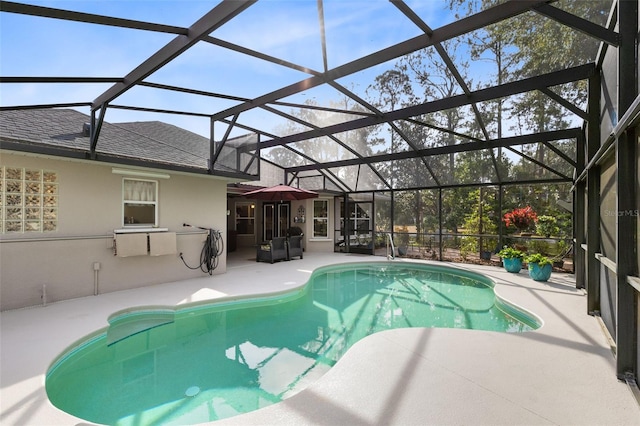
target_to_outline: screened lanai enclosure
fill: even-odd
[[[79,147],[62,134],[56,143],[2,138],[3,150],[155,168],[192,174],[222,176],[233,182],[283,183],[331,196],[334,220],[328,233],[337,251],[379,254],[391,241],[406,254],[441,260],[492,257],[504,245],[518,246],[571,262],[577,286],[587,290],[589,302],[584,312],[600,316],[616,343],[617,377],[635,384],[640,362],[638,252],[639,196],[638,143],[638,1],[521,0],[373,1],[234,1],[208,2],[1,2],[2,68],[1,82],[3,126],[11,126],[13,115],[52,109],[76,109],[90,116],[85,128],[87,143]],[[175,145],[185,155],[168,160],[163,152],[139,149],[129,155],[115,154],[101,144],[104,123],[163,121],[203,136],[203,144]],[[530,205],[547,229],[528,228],[534,237],[504,221],[505,213]],[[46,34],[39,24],[49,22]]]

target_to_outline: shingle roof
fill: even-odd
[[[96,152],[139,160],[200,168],[207,168],[209,144],[208,139],[179,127],[157,121],[150,122],[114,123],[103,123]],[[71,109],[34,109],[32,110],[12,110],[0,111],[0,141],[4,141],[60,147],[87,152],[90,148],[89,137],[83,134],[83,124],[90,122],[90,116]]]

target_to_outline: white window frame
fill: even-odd
[[[312,239],[329,239],[329,230],[330,226],[329,215],[330,200],[325,198],[319,198],[313,200],[312,209]],[[316,235],[315,227],[316,221],[324,221],[326,224],[326,231],[325,235]],[[322,202],[325,206],[325,216],[316,216],[316,210],[315,206],[317,202]]]
[[[122,182],[122,188],[121,219],[123,228],[141,228],[158,227],[159,196],[159,184],[157,180],[123,177]],[[125,204],[130,203],[149,205],[154,205],[154,224],[143,223],[145,224],[137,223],[135,224],[127,223],[125,219]],[[154,200],[127,200],[125,197],[125,181],[146,182],[153,182],[155,187]]]

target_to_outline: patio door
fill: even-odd
[[[350,238],[349,237],[350,253],[373,254],[373,227],[372,218],[373,202],[352,201],[348,202],[346,211],[348,219],[347,221],[348,225],[347,227]]]
[[[345,202],[344,198],[336,199],[337,213],[340,217],[339,228],[336,226],[335,235],[336,242],[335,251],[354,253],[370,254],[374,254],[373,235],[373,202],[368,200],[355,200],[349,197]]]
[[[290,224],[290,207],[289,203],[263,203],[263,240],[268,241],[276,237],[285,237]]]

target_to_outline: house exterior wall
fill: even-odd
[[[333,239],[334,235],[334,224],[335,222],[334,209],[333,205],[334,201],[333,197],[326,197],[321,195],[318,199],[325,199],[328,203],[328,238],[322,238],[314,237],[313,230],[313,203],[314,199],[307,200],[292,203],[292,211],[296,212],[300,204],[303,205],[306,211],[306,219],[304,224],[292,224],[302,228],[305,235],[305,249],[310,252],[334,252],[334,243]]]
[[[305,251],[312,252],[334,252],[333,241],[334,218],[333,197],[326,197],[321,195],[318,199],[324,199],[328,201],[329,209],[329,238],[313,238],[313,199],[310,199],[290,202],[290,220],[289,227],[298,227],[302,229],[304,235],[303,244]],[[227,225],[229,232],[235,230],[235,214],[237,203],[254,203],[256,208],[255,225],[255,234],[251,235],[237,235],[237,247],[240,248],[252,247],[262,241],[263,232],[262,217],[263,213],[261,201],[241,197],[228,199],[228,206],[230,213],[227,221]],[[300,207],[303,207],[305,211],[305,223],[295,222],[295,218]]]
[[[150,256],[115,257],[113,248],[114,230],[122,228],[122,181],[125,176],[112,173],[112,167],[127,169],[116,165],[20,154],[3,151],[0,158],[0,166],[53,171],[57,173],[58,189],[58,213],[57,230],[52,232],[5,233],[0,236],[0,310],[13,309],[92,295],[97,287],[99,294],[173,281],[206,276],[200,269],[189,270],[178,256],[180,252],[191,266],[198,266],[206,231],[183,227],[183,223],[220,230],[226,239],[226,181],[218,178],[162,172],[169,175],[169,179],[158,179],[158,227],[176,233],[177,254]],[[214,274],[226,272],[226,252],[220,256],[218,266]],[[99,263],[99,271],[94,270],[95,263]]]

